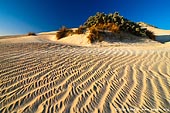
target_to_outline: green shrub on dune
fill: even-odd
[[[104,25],[109,23],[110,24],[114,24],[118,26],[119,27],[119,31],[122,31],[130,33],[134,35],[140,36],[143,37],[147,37],[151,39],[155,40],[154,35],[154,34],[147,30],[148,29],[143,28],[137,23],[131,21],[127,19],[122,16],[117,12],[108,14],[104,14],[104,13],[97,12],[96,15],[92,16],[90,16],[84,24],[84,26],[88,28],[93,26]]]
[[[88,37],[87,38],[91,41],[89,42],[101,41],[105,38],[104,37],[100,35],[102,34],[101,31],[108,31],[113,33],[111,34],[117,34],[121,32],[125,32],[141,37],[147,37],[150,39],[155,40],[155,36],[153,32],[150,31],[145,28],[144,28],[138,23],[133,22],[127,19],[122,16],[117,12],[108,14],[104,14],[104,13],[97,12],[94,16],[90,16],[84,24],[85,25],[80,26],[78,29],[73,32],[73,30],[68,29],[64,27],[61,28],[57,33],[57,39],[68,36],[70,34],[80,34],[85,33],[85,31],[89,29],[90,31],[90,33]]]

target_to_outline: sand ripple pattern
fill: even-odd
[[[64,45],[47,43],[29,43],[21,44],[6,44],[0,45],[0,113],[9,113],[13,112],[24,113],[31,113],[35,112],[40,113],[70,113],[91,113],[95,112],[100,113],[130,113],[137,112],[141,113],[148,112],[170,112],[170,49],[152,49],[146,50],[140,48],[136,49],[116,47],[81,47]]]

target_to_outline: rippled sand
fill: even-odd
[[[78,112],[86,112],[90,113],[95,112],[103,113],[128,112],[170,112],[170,45],[151,47],[137,47],[133,46],[125,47],[116,47],[112,46],[106,47],[81,47],[50,43],[15,43],[13,44],[0,44],[0,113],[12,112],[25,113],[41,112],[50,113],[65,113],[69,112],[73,113]]]

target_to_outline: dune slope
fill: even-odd
[[[0,112],[4,113],[8,112],[29,113],[35,112],[39,113],[44,112],[49,113],[58,112],[69,112],[73,113],[78,112],[102,112],[106,113],[113,112],[111,113],[120,112],[166,112],[170,111],[170,56],[170,45],[167,45],[155,47],[110,47],[84,47],[72,46],[50,43],[16,43],[12,44],[0,44]]]
[[[166,30],[152,27],[149,26],[145,28],[147,28],[147,29],[153,32],[156,36],[156,40],[160,42],[164,42],[162,43],[166,42],[170,42],[170,30]]]

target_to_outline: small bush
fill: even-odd
[[[106,30],[107,29],[105,25],[107,24],[99,24],[95,26],[97,27],[96,28],[100,30]]]
[[[97,27],[93,26],[89,28],[91,34],[92,33],[98,35],[99,33]]]
[[[102,37],[98,29],[94,26],[93,26],[91,28],[90,26],[90,30],[89,28],[90,32],[89,36],[87,38],[89,39],[90,43],[91,43],[99,41],[99,42],[103,41],[103,35]]]
[[[90,33],[87,38],[89,39],[90,43],[91,43],[95,42],[96,38],[95,40],[96,36],[96,35],[92,33]]]
[[[36,33],[32,32],[30,32],[26,35],[31,36],[36,36]]]
[[[57,39],[60,39],[69,35],[73,33],[73,30],[71,30],[67,28],[64,26],[61,28],[60,28],[56,35]]]
[[[116,33],[120,32],[119,26],[115,25],[117,24],[111,23],[107,23],[103,24],[100,24],[96,25],[96,28],[100,30],[106,30],[110,31],[114,33]]]
[[[93,26],[97,27],[99,30],[103,30],[104,33],[104,30],[108,30],[114,33],[125,32],[127,32],[134,35],[142,37],[146,36],[151,39],[155,40],[155,36],[149,31],[144,30],[140,24],[141,23],[136,23],[129,20],[120,15],[119,14],[118,12],[107,14],[102,13],[98,12],[99,13],[95,13],[97,14],[93,16],[90,16],[84,24],[85,27],[89,28]]]
[[[76,34],[83,34],[84,33],[86,28],[81,25],[80,25],[78,29],[76,30],[75,31]]]
[[[91,43],[92,43],[96,41],[98,36],[98,30],[94,27],[96,26],[93,26],[89,28],[90,32],[89,36],[87,37]]]
[[[147,35],[150,39],[155,40],[156,37],[152,31],[146,30],[146,37]]]
[[[118,26],[112,23],[108,23],[107,28],[108,26],[108,30],[110,30],[112,32],[116,33],[120,32],[120,30]]]

